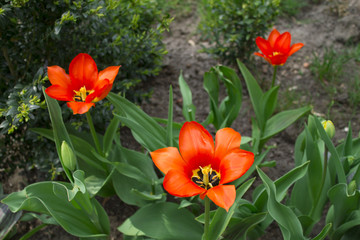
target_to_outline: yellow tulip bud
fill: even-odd
[[[329,120],[326,120],[322,121],[322,124],[325,130],[325,131],[331,140],[334,137],[335,133],[335,127],[333,123],[331,123],[333,122]]]
[[[61,156],[63,164],[65,167],[72,171],[74,171],[76,166],[76,157],[72,149],[65,140],[64,142],[63,140],[61,147]]]

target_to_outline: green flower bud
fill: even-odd
[[[347,156],[347,160],[350,167],[352,164],[353,164],[355,159],[354,156]]]
[[[74,171],[76,166],[76,157],[72,149],[65,140],[64,142],[63,140],[61,147],[61,156],[63,164],[65,167],[72,171]]]
[[[354,180],[353,180],[349,183],[348,188],[348,193],[349,195],[353,195],[354,193],[357,189],[356,181]]]
[[[331,123],[333,122],[329,120],[325,120],[321,122],[323,123],[322,124],[326,132],[330,139],[332,139],[334,137],[335,133],[335,127],[333,123]]]

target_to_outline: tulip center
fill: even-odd
[[[206,189],[209,189],[218,185],[219,185],[220,181],[220,173],[219,173],[211,168],[211,165],[209,165],[204,167],[200,167],[197,169],[192,171],[193,173],[192,177],[191,178],[192,181],[199,186]]]
[[[283,53],[279,52],[273,52],[273,56],[281,55]]]
[[[79,91],[74,90],[75,95],[74,97],[74,101],[81,101],[85,102],[87,96],[90,94],[94,92],[94,90],[86,90],[86,87],[84,86],[82,87],[78,90]]]

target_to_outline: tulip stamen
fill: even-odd
[[[203,188],[208,189],[216,186],[219,185],[220,181],[220,173],[219,173],[215,170],[211,168],[211,165],[209,165],[204,167],[198,166],[200,167],[192,171],[193,173],[191,180],[197,185]]]
[[[87,96],[95,91],[93,90],[86,90],[86,87],[84,86],[80,88],[79,91],[73,90],[75,94],[73,99],[75,100],[73,101],[80,101],[85,102]]]

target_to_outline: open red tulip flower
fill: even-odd
[[[260,56],[267,60],[271,64],[274,66],[279,65],[283,65],[287,60],[287,58],[296,52],[305,45],[302,43],[297,43],[290,46],[291,42],[291,35],[288,31],[281,34],[275,29],[270,33],[267,41],[261,37],[256,37],[256,43],[262,53],[257,52],[253,54]]]
[[[48,77],[52,85],[45,90],[47,95],[55,99],[62,101],[67,101],[67,106],[72,109],[74,114],[82,114],[87,112],[95,103],[105,98],[111,89],[115,78],[118,73],[120,66],[111,66],[99,72],[98,71],[96,63],[90,55],[83,53],[79,53],[71,62],[69,68],[69,76],[64,69],[58,66],[48,66]]]
[[[163,185],[166,191],[172,195],[180,197],[189,197],[199,195],[203,200],[206,196],[217,205],[228,211],[234,202],[236,197],[235,185],[224,185],[235,180],[240,177],[250,168],[254,161],[254,154],[250,152],[240,149],[241,135],[231,128],[223,128],[216,133],[215,144],[211,135],[203,126],[195,122],[186,122],[181,129],[179,137],[179,150],[175,147],[170,147],[159,149],[150,153],[153,161],[158,168],[165,174]]]

